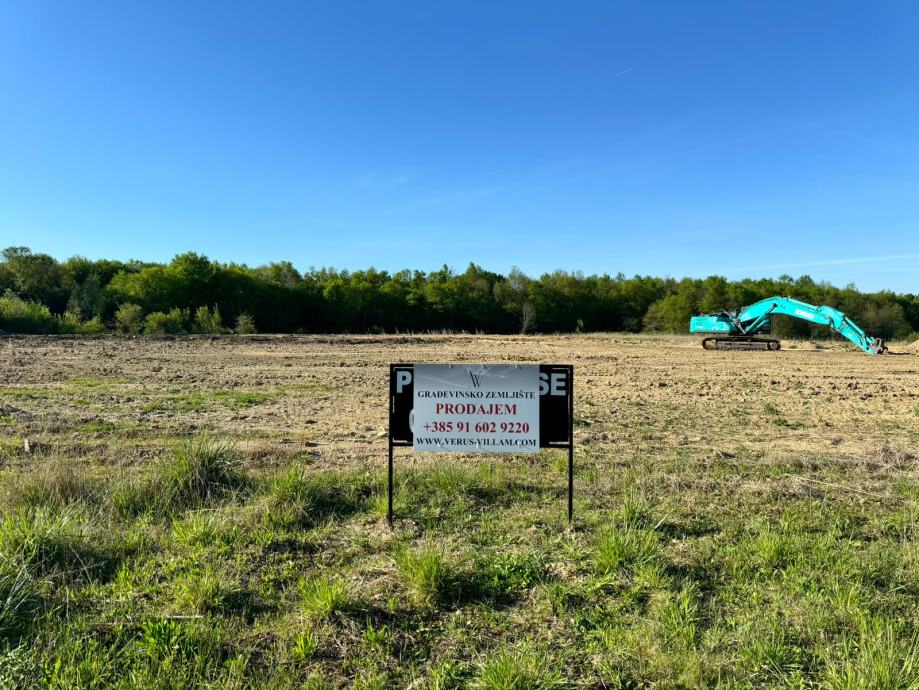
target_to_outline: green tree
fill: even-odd
[[[62,285],[60,267],[52,257],[46,254],[36,254],[26,247],[8,247],[2,251],[3,259],[13,283],[13,289],[24,299],[42,303],[55,313],[62,313],[66,306],[67,297]]]

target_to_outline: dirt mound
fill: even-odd
[[[919,354],[919,340],[915,340],[904,348],[906,352],[914,354]]]

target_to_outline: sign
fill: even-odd
[[[572,365],[392,364],[390,368],[389,403],[389,521],[392,525],[393,447],[411,447],[417,452],[474,452],[507,453],[537,452],[541,447],[567,449],[569,456],[568,518],[573,519],[573,369]]]
[[[410,423],[413,433],[413,448],[415,452],[537,452],[539,448],[539,373],[537,365],[483,365],[417,364],[414,368],[413,413]]]

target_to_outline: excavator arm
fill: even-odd
[[[828,306],[816,306],[788,297],[771,297],[748,306],[736,313],[723,311],[717,314],[693,317],[690,324],[690,331],[722,335],[726,338],[706,339],[703,344],[707,349],[711,343],[715,349],[731,349],[731,342],[737,343],[741,349],[778,349],[778,341],[758,341],[752,336],[770,332],[773,315],[784,315],[829,327],[842,335],[868,354],[881,354],[887,350],[881,339],[869,337],[860,327],[839,310]],[[751,343],[767,343],[764,348],[750,347]]]

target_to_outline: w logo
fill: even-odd
[[[470,371],[469,374],[471,378],[472,384],[474,388],[479,388],[481,385],[482,374],[477,375]]]

